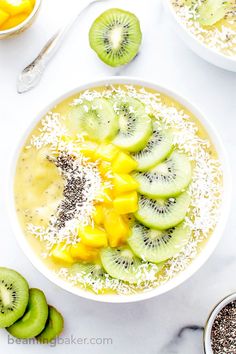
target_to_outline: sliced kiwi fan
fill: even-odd
[[[192,167],[189,158],[183,153],[176,150],[174,144],[174,138],[172,130],[162,127],[161,124],[147,114],[144,106],[138,99],[127,96],[119,99],[112,97],[109,102],[105,99],[96,99],[92,102],[84,102],[72,109],[71,118],[71,125],[76,124],[76,128],[86,132],[93,139],[103,141],[107,139],[124,151],[130,152],[133,159],[137,161],[137,168],[132,174],[139,186],[138,212],[134,213],[135,221],[128,239],[128,245],[116,248],[106,248],[101,251],[101,264],[94,264],[78,263],[72,266],[71,270],[73,274],[82,274],[95,280],[106,280],[106,273],[117,279],[134,284],[137,283],[137,270],[142,261],[153,262],[161,268],[166,260],[177,254],[188,242],[190,234],[189,228],[185,225],[184,220],[190,205],[190,197],[187,190],[192,178]]]

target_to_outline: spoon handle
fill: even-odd
[[[31,64],[28,65],[21,73],[18,78],[17,85],[17,92],[22,93],[26,92],[35,87],[40,81],[48,63],[59,49],[62,43],[65,36],[75,21],[81,13],[83,11],[93,3],[100,1],[98,0],[94,0],[89,2],[87,0],[82,7],[80,5],[79,11],[75,11],[72,16],[70,20],[67,24],[58,31],[51,37]]]

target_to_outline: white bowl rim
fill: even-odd
[[[34,7],[32,11],[26,19],[22,22],[16,26],[8,29],[6,30],[0,30],[0,38],[3,35],[8,35],[16,33],[20,30],[25,27],[26,24],[30,23],[30,22],[37,12],[38,11],[41,4],[42,0],[36,0]]]
[[[204,331],[204,348],[205,354],[213,354],[213,351],[211,345],[211,333],[212,327],[216,317],[222,309],[230,303],[236,300],[236,294],[235,292],[225,297],[217,303],[210,314],[207,321]]]
[[[172,0],[163,0],[171,13],[176,22],[188,35],[193,41],[197,43],[206,50],[213,54],[226,60],[232,64],[235,64],[236,62],[236,57],[231,57],[206,45],[207,44],[201,41],[184,26],[184,25],[174,9],[173,5],[171,3]]]
[[[101,302],[116,303],[123,303],[134,302],[148,299],[165,293],[178,286],[193,275],[208,259],[215,249],[222,236],[228,217],[230,209],[231,194],[231,174],[227,155],[224,147],[218,134],[209,122],[200,111],[185,98],[163,86],[140,79],[125,76],[119,77],[109,77],[92,81],[86,84],[81,85],[67,92],[54,100],[35,117],[24,134],[19,140],[13,154],[9,170],[8,187],[6,190],[6,200],[9,217],[14,234],[20,246],[25,254],[37,270],[38,269],[49,280],[63,289],[69,292],[84,298]],[[114,294],[98,295],[78,287],[74,287],[64,280],[60,278],[47,267],[41,258],[37,257],[31,246],[27,241],[23,231],[18,220],[15,207],[13,186],[16,166],[20,151],[24,144],[26,139],[39,120],[51,109],[60,102],[69,97],[84,90],[106,85],[108,84],[115,84],[136,85],[156,90],[172,98],[180,103],[196,116],[208,133],[221,161],[224,177],[223,181],[224,189],[222,204],[221,208],[222,212],[218,223],[212,235],[201,252],[191,264],[187,268],[165,284],[157,288],[148,291],[130,295],[118,295]]]

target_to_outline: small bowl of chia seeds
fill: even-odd
[[[234,293],[221,300],[216,306],[211,313],[206,324],[204,332],[204,346],[205,354],[236,354],[236,293]]]

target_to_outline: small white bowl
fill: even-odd
[[[217,316],[222,309],[227,305],[232,302],[236,300],[236,293],[233,293],[222,300],[215,306],[208,319],[204,330],[204,348],[205,354],[214,354],[212,349],[211,342],[211,333],[212,327]]]
[[[34,266],[43,274],[54,283],[66,290],[81,297],[97,301],[115,303],[123,303],[139,301],[163,294],[181,284],[195,273],[207,260],[213,252],[222,236],[227,220],[230,208],[231,192],[231,176],[226,152],[220,138],[217,133],[208,121],[200,112],[197,108],[191,104],[184,98],[164,87],[138,79],[126,77],[111,77],[101,80],[95,81],[85,85],[78,87],[58,98],[52,102],[41,112],[37,115],[16,147],[10,171],[6,202],[9,204],[9,211],[10,221],[19,244]],[[34,250],[28,242],[19,223],[15,208],[14,195],[14,191],[13,187],[17,161],[21,150],[24,144],[26,139],[40,119],[53,107],[66,98],[71,96],[84,90],[106,85],[107,84],[116,84],[137,85],[159,91],[171,97],[179,102],[195,115],[203,125],[207,131],[212,142],[218,154],[223,170],[223,198],[219,220],[213,233],[206,245],[199,255],[186,270],[182,272],[165,284],[155,289],[149,291],[126,296],[124,295],[97,295],[81,288],[74,287],[67,282],[61,279],[47,267],[41,258],[37,256]]]
[[[176,31],[185,43],[189,47],[198,55],[210,63],[227,70],[231,71],[236,72],[236,58],[231,57],[227,56],[220,52],[209,47],[204,43],[202,42],[187,29],[177,14],[171,3],[171,0],[163,0],[164,6],[173,24]]]
[[[29,15],[23,22],[16,26],[9,29],[0,31],[0,40],[3,39],[9,38],[13,36],[17,35],[23,32],[29,28],[32,25],[36,18],[39,12],[41,6],[42,0],[36,0],[35,3],[34,7],[32,11]]]

